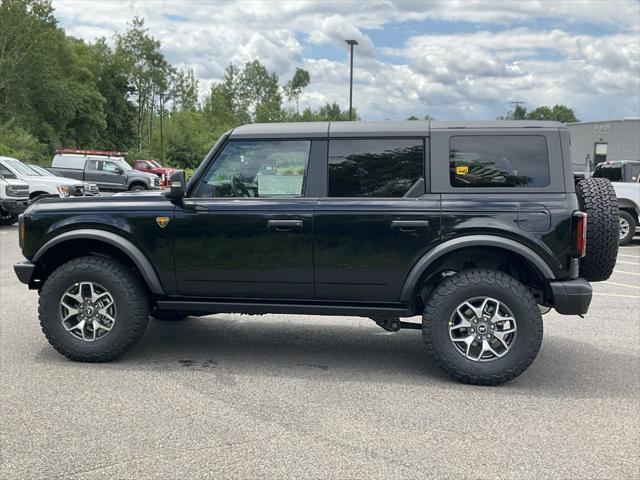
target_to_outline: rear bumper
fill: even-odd
[[[14,264],[14,270],[20,282],[24,284],[29,284],[32,276],[35,269],[35,265],[28,261],[22,261]]]
[[[579,278],[574,280],[549,282],[549,285],[551,289],[553,297],[553,306],[558,313],[566,315],[581,315],[587,313],[592,297],[592,288],[587,280]]]

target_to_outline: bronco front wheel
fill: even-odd
[[[114,259],[95,256],[86,256],[71,260],[57,268],[46,280],[39,298],[39,316],[42,329],[50,344],[62,354],[76,361],[95,362],[109,361],[116,358],[133,347],[142,335],[147,325],[150,310],[148,295],[139,278],[124,264]]]
[[[484,385],[496,385],[514,378],[526,370],[536,357],[542,342],[543,330],[542,318],[534,297],[525,286],[511,276],[499,271],[472,269],[446,278],[436,288],[426,304],[423,317],[423,337],[431,356],[439,366],[451,376],[465,383]]]

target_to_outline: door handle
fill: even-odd
[[[268,228],[273,228],[278,231],[289,231],[295,228],[301,228],[303,224],[303,220],[286,220],[268,220],[267,225]]]
[[[391,222],[391,228],[397,228],[404,232],[413,232],[420,228],[429,228],[429,221],[425,220],[395,220]]]

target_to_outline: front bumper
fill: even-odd
[[[14,270],[20,282],[24,284],[29,284],[36,266],[32,263],[28,261],[22,261],[14,264]]]
[[[12,215],[23,213],[27,208],[30,202],[26,199],[7,200],[9,199],[0,201],[0,207],[3,211],[7,212]]]
[[[588,281],[581,278],[565,281],[554,281],[549,283],[553,297],[553,306],[558,313],[566,315],[581,315],[587,313],[592,297],[592,288]]]

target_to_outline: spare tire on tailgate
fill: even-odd
[[[607,280],[611,275],[617,259],[619,234],[619,215],[618,204],[615,192],[609,180],[602,178],[586,178],[576,182],[576,191],[579,201],[581,210],[587,214],[586,255],[580,261],[580,276],[589,281],[595,282]]]

